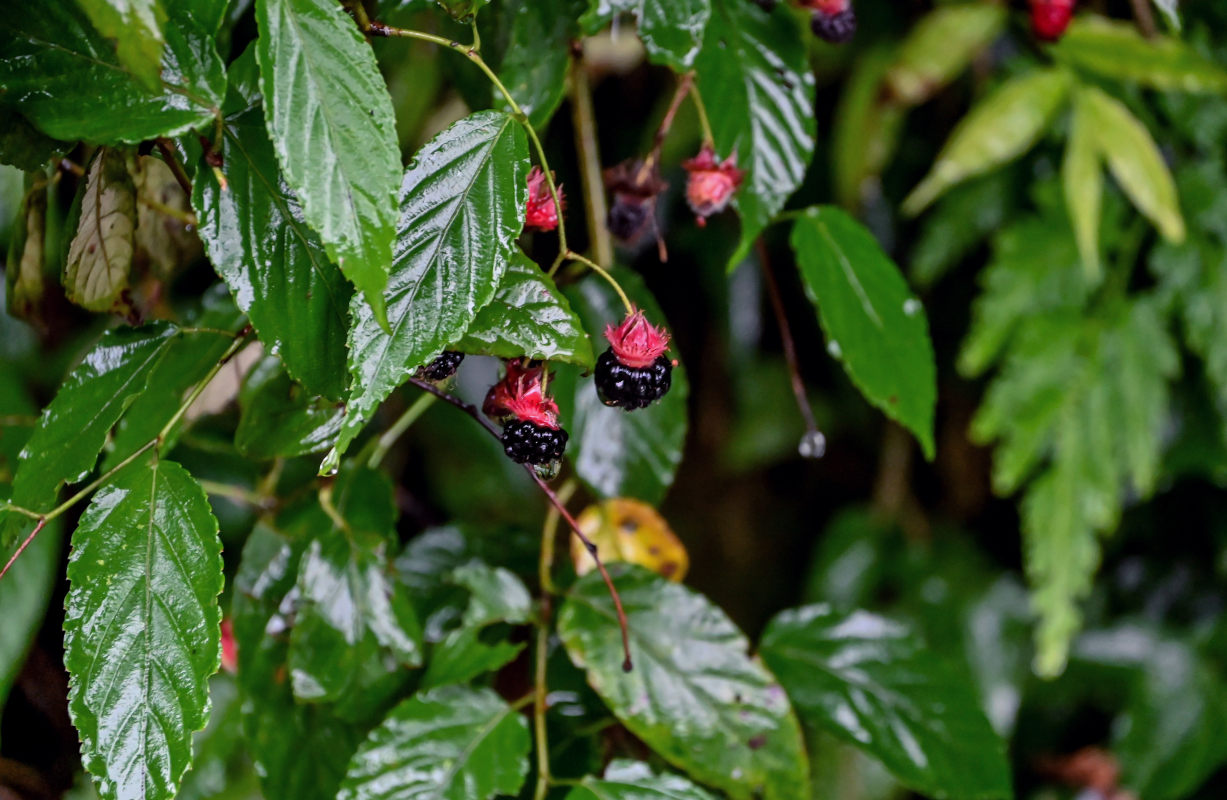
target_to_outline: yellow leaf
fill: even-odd
[[[577,520],[581,529],[596,545],[600,556],[606,563],[621,561],[637,564],[656,572],[671,580],[681,582],[688,569],[688,555],[683,545],[657,511],[649,505],[633,499],[617,498],[589,507],[582,512]],[[578,539],[572,538],[572,560],[578,573],[582,575],[595,569],[595,563]]]

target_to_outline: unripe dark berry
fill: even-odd
[[[419,371],[420,378],[436,382],[445,380],[454,375],[464,358],[464,354],[456,351],[444,351],[430,363],[422,367]]]
[[[834,13],[829,13],[819,10],[814,12],[811,19],[811,29],[815,35],[832,44],[840,44],[851,40],[856,32],[857,22],[854,10],[850,5],[846,8]]]
[[[508,423],[504,428],[501,439],[506,455],[517,463],[526,463],[536,466],[547,466],[553,464],[563,457],[569,434],[564,429],[538,424],[530,420],[516,420]]]
[[[607,227],[611,234],[620,240],[629,241],[636,239],[645,227],[651,212],[649,199],[625,195],[615,195],[614,202],[609,211],[607,221]]]
[[[596,363],[594,378],[599,398],[605,405],[622,408],[629,411],[644,408],[663,397],[671,387],[672,362],[663,356],[657,357],[653,363],[644,367],[630,367],[618,360],[611,347],[600,356]]]

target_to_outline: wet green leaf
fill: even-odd
[[[567,300],[541,268],[517,249],[510,260],[493,300],[479,312],[464,337],[454,348],[465,353],[510,358],[529,357],[535,359],[573,363],[583,367],[591,367],[593,363],[592,346],[579,318],[571,309]]]
[[[656,775],[649,766],[641,762],[614,760],[606,769],[603,778],[585,777],[580,785],[572,789],[565,800],[713,800],[713,795],[683,777],[667,773]]]
[[[65,605],[65,663],[71,677],[69,708],[81,737],[83,761],[95,778],[101,798],[173,798],[190,761],[192,733],[204,727],[209,708],[208,677],[216,671],[220,660],[218,595],[223,585],[221,550],[217,524],[202,489],[182,467],[154,456],[123,469],[95,495],[72,537],[73,552],[67,572],[71,586]]]
[[[1175,38],[1160,36],[1148,39],[1142,36],[1136,25],[1124,20],[1110,20],[1094,15],[1078,15],[1052,50],[1057,59],[1072,66],[1112,78],[1133,82],[1162,91],[1227,92],[1227,70],[1197,52],[1193,47]]]
[[[958,800],[1013,797],[1005,744],[994,732],[980,708],[969,677],[931,653],[905,626],[863,611],[843,614],[820,604],[783,612],[770,623],[762,639],[762,657],[777,675],[806,723],[823,729],[879,758],[903,783],[922,793]]]
[[[256,4],[260,33],[256,47],[268,132],[286,181],[300,201],[304,220],[319,234],[327,253],[365,297],[380,324],[385,324],[384,292],[396,234],[396,188],[400,170],[400,155],[391,100],[372,52],[353,20],[333,0],[259,0]]]
[[[580,21],[586,33],[594,34],[620,14],[633,14],[638,24],[639,34],[652,62],[665,65],[680,73],[693,65],[703,40],[704,30],[712,13],[711,0],[588,0],[589,8]]]
[[[808,792],[808,766],[799,726],[786,695],[769,672],[747,654],[748,641],[722,611],[686,587],[639,568],[615,569],[617,586],[628,617],[633,671],[624,673],[621,638],[613,604],[599,573],[590,573],[575,583],[558,615],[558,631],[574,664],[587,671],[588,681],[623,724],[654,751],[701,782],[720,788],[735,800],[746,800],[755,794],[770,800],[792,800]]]
[[[967,179],[990,171],[1016,158],[1031,148],[1043,133],[1067,98],[1071,79],[1066,71],[1054,68],[1040,68],[1011,79],[999,86],[972,108],[959,123],[942,149],[929,173],[904,201],[902,209],[905,214],[917,215],[952,186]]]
[[[340,441],[325,461],[325,471],[333,466],[382,401],[421,366],[461,339],[481,308],[491,302],[514,251],[514,239],[522,231],[527,197],[528,151],[524,131],[510,116],[495,112],[479,112],[457,122],[426,144],[407,168],[401,190],[401,214],[395,256],[387,293],[391,334],[383,330],[365,304],[353,303],[349,363],[353,381]]]
[[[112,149],[102,149],[91,164],[81,204],[81,212],[77,230],[70,245],[63,280],[65,291],[69,300],[91,311],[125,311],[129,302],[125,297],[132,265],[136,219],[135,189],[125,155]]]
[[[934,453],[933,424],[936,399],[936,369],[926,316],[919,300],[913,296],[897,267],[883,252],[871,233],[845,213],[830,206],[810,208],[794,225],[791,240],[808,298],[816,305],[828,343],[828,352],[840,362],[856,385],[869,401],[913,432],[930,460]]]
[[[249,374],[240,398],[242,411],[235,435],[235,445],[240,452],[252,458],[292,457],[322,451],[333,443],[339,430],[343,411],[336,403],[314,396],[287,375],[275,358],[268,358]]]
[[[917,105],[927,100],[967,68],[974,56],[991,43],[1002,32],[1007,16],[1005,6],[968,3],[940,6],[928,13],[913,26],[896,50],[896,56],[887,76],[887,84],[894,97],[907,105]]]
[[[534,127],[540,129],[550,120],[566,93],[567,76],[571,61],[569,41],[579,37],[578,12],[584,5],[583,0],[505,0],[479,16],[483,56],[493,68]],[[505,110],[511,111],[501,94],[491,88],[491,101]]]
[[[164,39],[162,29],[167,17],[159,0],[77,0],[77,4],[100,34],[105,38],[116,42],[116,52],[119,63],[135,76],[145,88],[156,91],[159,87]]]
[[[422,693],[398,705],[367,739],[352,760],[338,800],[487,800],[496,795],[516,795],[527,775],[530,740],[526,719],[490,690],[448,686]]]
[[[34,127],[24,116],[9,108],[0,108],[0,163],[17,167],[28,172],[36,171],[44,168],[51,160],[60,156],[68,149],[69,145],[46,136]]]

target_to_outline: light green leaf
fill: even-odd
[[[913,431],[929,459],[934,455],[933,425],[936,396],[936,370],[926,316],[919,300],[914,297],[895,264],[885,255],[871,233],[845,213],[832,207],[813,207],[795,222],[790,241],[796,256],[806,294],[816,307],[828,341],[828,351],[839,360],[857,387],[872,404]]]
[[[730,270],[739,264],[755,239],[799,186],[814,152],[816,129],[814,114],[815,86],[805,39],[809,32],[801,30],[798,19],[786,3],[776,4],[771,13],[746,0],[713,0],[712,16],[695,68],[697,84],[706,99],[717,152],[723,157],[736,152],[737,166],[747,172],[743,183],[733,201],[741,217],[740,245],[729,263]]]
[[[135,76],[147,89],[157,90],[160,84],[161,64],[164,41],[162,28],[166,20],[166,15],[159,0],[76,0],[79,6],[102,36],[115,42],[119,63]]]
[[[223,585],[221,550],[217,524],[202,489],[182,467],[154,456],[125,468],[95,495],[72,537],[73,550],[68,569],[70,588],[65,604],[65,663],[71,677],[68,709],[81,736],[83,760],[104,800],[171,800],[191,762],[192,733],[203,728],[209,711],[208,677],[216,671],[220,660],[220,614],[217,599]]]
[[[878,47],[867,52],[858,59],[842,91],[835,113],[830,152],[830,163],[836,196],[840,205],[847,209],[857,209],[863,201],[865,193],[877,184],[870,180],[880,175],[895,151],[906,112],[905,108],[884,99],[885,78],[894,54],[892,47]]]
[[[1085,107],[1081,91],[1075,95],[1074,106],[1062,169],[1062,176],[1065,200],[1077,242],[1080,259],[1089,284],[1097,283],[1101,276],[1100,255],[1098,242],[1103,186],[1101,162],[1098,144],[1099,135],[1094,129],[1096,123]]]
[[[1151,220],[1167,240],[1178,243],[1184,239],[1185,228],[1173,179],[1157,146],[1143,124],[1132,115],[1125,105],[1095,87],[1083,86],[1076,91],[1079,114],[1085,116],[1099,151],[1117,182],[1138,210]]]
[[[993,4],[966,3],[940,6],[922,17],[911,29],[896,50],[896,57],[887,74],[887,85],[895,98],[907,105],[916,105],[925,102],[965,69],[975,55],[991,43],[1003,29],[1007,16],[1005,7]]]
[[[921,793],[954,800],[997,799],[1013,797],[1005,744],[995,733],[981,710],[970,676],[940,659],[904,626],[864,611],[841,614],[821,604],[783,612],[768,625],[761,647],[762,657],[778,677],[805,723],[825,730],[879,758],[904,784]]]
[[[1016,158],[1031,148],[1040,137],[1067,98],[1071,81],[1068,72],[1054,68],[1040,68],[1011,79],[999,86],[970,110],[955,128],[928,174],[903,202],[902,209],[908,215],[917,215],[950,187],[969,178],[992,170]]]
[[[656,775],[648,765],[641,762],[615,760],[607,767],[603,778],[587,777],[566,795],[566,800],[715,800],[713,795],[683,777],[667,773]]]
[[[515,795],[520,789],[528,770],[529,734],[526,719],[489,689],[448,686],[421,693],[398,705],[370,735],[354,757],[340,791],[339,800],[487,800],[496,795]]]
[[[406,171],[401,189],[401,212],[395,258],[387,292],[391,333],[384,331],[366,304],[353,302],[349,360],[353,382],[339,442],[326,458],[323,472],[335,467],[341,455],[382,401],[417,369],[462,338],[480,310],[492,300],[513,253],[514,239],[522,232],[527,196],[528,151],[524,131],[510,116],[496,112],[478,112],[454,124],[423,146]]]
[[[671,763],[687,771],[695,779],[719,788],[735,800],[761,796],[769,800],[794,800],[808,792],[808,766],[799,725],[783,690],[761,663],[748,657],[746,638],[718,607],[689,589],[640,568],[615,570],[617,586],[628,618],[633,671],[624,673],[621,638],[613,603],[600,576],[594,571],[578,579],[559,613],[557,630],[573,662],[587,673],[588,681],[627,729]]]
[[[1178,39],[1164,36],[1145,39],[1133,23],[1122,20],[1111,20],[1088,14],[1076,16],[1052,51],[1057,59],[1069,65],[1112,78],[1133,82],[1162,91],[1227,92],[1227,70]]]
[[[583,367],[591,367],[594,360],[591,343],[579,319],[572,310],[567,300],[538,265],[517,249],[510,260],[493,300],[479,312],[464,337],[453,348],[471,354],[512,358],[527,357],[535,359],[573,363]]]
[[[386,326],[383,290],[386,284],[396,231],[396,188],[400,170],[400,155],[391,100],[371,50],[356,25],[334,0],[258,0],[256,7],[260,33],[257,44],[261,91],[265,100],[267,128],[288,186],[300,199],[304,220],[318,233],[329,256],[364,295],[379,323]]]
[[[6,263],[7,305],[9,314],[28,321],[36,321],[41,311],[40,306],[45,289],[44,271],[48,198],[47,187],[31,188],[23,198],[18,218],[11,236]]]
[[[627,13],[633,14],[638,23],[639,34],[652,62],[668,66],[678,72],[685,71],[693,65],[704,38],[704,30],[712,13],[712,0],[588,0],[589,8],[579,21],[588,35],[594,34],[620,14]]]
[[[90,167],[82,200],[78,227],[70,245],[63,281],[68,299],[88,310],[101,312],[125,310],[128,303],[125,297],[134,250],[134,233],[136,222],[135,188],[128,170],[127,158],[120,152],[105,148],[97,155]]]
[[[335,266],[331,264],[317,235],[305,223],[297,196],[287,187],[277,164],[259,107],[226,120],[222,150],[228,187],[223,190],[211,168],[199,168],[194,182],[192,203],[199,219],[199,231],[213,265],[230,288],[240,308],[247,314],[262,341],[279,355],[291,376],[315,393],[334,399],[342,396],[346,385],[345,346],[351,289]]]

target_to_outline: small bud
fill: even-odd
[[[1038,39],[1045,41],[1056,41],[1063,35],[1071,19],[1076,0],[1030,0],[1031,21],[1034,34]]]
[[[655,164],[647,165],[640,159],[630,159],[604,171],[604,183],[613,193],[613,202],[607,220],[607,227],[614,236],[628,243],[636,241],[653,218],[656,196],[668,186],[661,180],[658,168]]]
[[[543,171],[538,167],[533,167],[527,179],[529,196],[527,202],[525,225],[526,230],[551,231],[558,227],[559,215],[554,203]],[[558,193],[559,201],[565,211],[565,197],[560,184],[556,189]]]
[[[688,173],[687,194],[688,204],[696,216],[696,223],[701,227],[705,226],[707,218],[724,210],[744,178],[744,172],[736,168],[736,152],[720,163],[711,145],[705,144],[696,157],[682,163]]]

